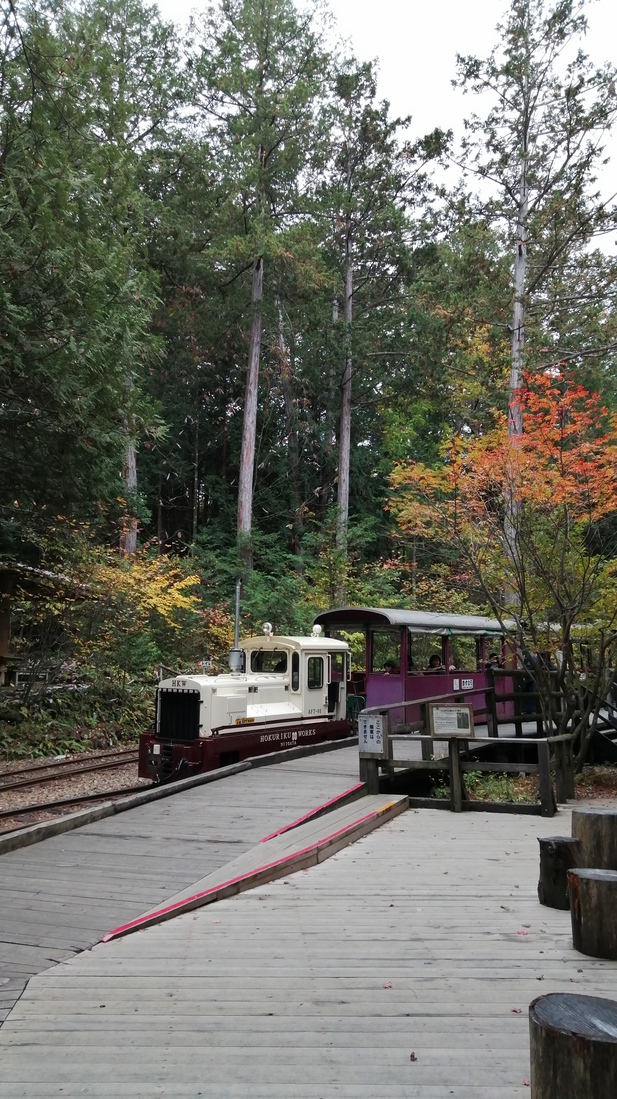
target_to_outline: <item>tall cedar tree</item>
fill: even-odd
[[[198,82],[196,99],[214,132],[212,140],[227,185],[229,225],[227,246],[228,278],[233,279],[250,270],[251,277],[248,357],[239,476],[237,522],[238,548],[247,567],[252,567],[253,489],[264,300],[264,280],[285,248],[285,232],[303,215],[302,174],[311,152],[317,98],[323,86],[327,62],[321,44],[316,5],[301,14],[290,0],[225,0],[210,9],[201,26],[203,40],[196,68]]]
[[[512,396],[520,391],[523,368],[531,365],[525,357],[526,321],[530,309],[537,327],[550,327],[551,313],[560,307],[553,294],[565,269],[573,282],[583,249],[599,234],[611,231],[617,221],[615,207],[600,200],[595,174],[602,161],[603,141],[617,113],[614,67],[608,65],[596,71],[579,47],[587,25],[584,13],[589,0],[513,0],[506,22],[498,27],[502,42],[486,60],[458,56],[458,87],[493,97],[494,105],[483,119],[474,114],[466,123],[467,135],[463,142],[463,164],[498,192],[484,204],[486,216],[503,226],[513,254],[513,284],[509,418],[509,433],[521,434],[522,413]],[[570,284],[570,310],[574,290]],[[602,354],[597,346],[591,353]]]

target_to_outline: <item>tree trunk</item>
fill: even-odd
[[[589,956],[613,960],[617,960],[617,923],[613,917],[617,906],[617,871],[586,868],[576,868],[568,871],[568,883],[569,889],[573,944],[574,949]]]
[[[617,810],[597,808],[582,808],[572,810],[572,836],[580,841],[580,866],[617,871]]]
[[[17,580],[17,574],[10,571],[0,572],[0,686],[4,685],[5,681],[10,639],[11,613],[11,603],[16,590]]]
[[[541,904],[557,909],[569,910],[567,870],[580,865],[580,841],[567,837],[538,837],[540,848],[540,873],[538,885],[538,897]]]
[[[532,1001],[529,1011],[531,1065],[531,1099],[613,1099],[617,1092],[617,1002],[603,998],[554,992]]]
[[[123,482],[127,496],[127,512],[120,538],[120,552],[123,557],[131,556],[136,553],[137,545],[137,518],[128,512],[131,507],[131,501],[137,490],[137,477],[136,450],[134,441],[130,436],[128,420],[124,420],[124,431],[126,439],[123,467]]]
[[[351,333],[353,309],[353,270],[350,231],[346,243],[345,293],[344,300],[345,345],[344,365],[341,386],[339,437],[338,500],[337,549],[346,555],[348,524],[350,476],[351,420],[352,376]]]
[[[295,521],[295,528],[292,532],[292,550],[297,556],[300,552],[300,546],[298,531],[302,524],[302,498],[299,479],[299,443],[295,400],[291,382],[290,352],[285,339],[282,310],[277,301],[279,322],[278,347],[278,355],[280,367],[280,378],[285,410],[286,432],[288,443],[289,477],[292,484]]]
[[[263,257],[254,261],[252,284],[252,317],[249,343],[247,381],[246,386],[239,477],[237,524],[239,554],[248,570],[252,569],[252,549],[251,542],[253,489],[260,357],[262,317],[261,305],[263,294]]]
[[[199,412],[197,412],[194,423],[195,432],[194,455],[192,525],[191,557],[194,555],[198,529],[199,509]]]

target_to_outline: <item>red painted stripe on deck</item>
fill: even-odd
[[[221,890],[246,880],[264,871],[275,867],[292,859],[296,859],[318,849],[347,831],[383,813],[384,809],[390,808],[393,802],[389,802],[368,814],[353,821],[327,836],[303,849],[290,852],[271,862],[260,866],[196,894],[118,927],[112,930],[102,937],[101,942],[107,942],[130,930],[136,929],[174,911],[180,910],[190,903],[216,893]]]
[[[311,810],[299,818],[261,839],[259,842],[263,843],[296,827],[309,820],[320,811],[325,810],[356,791],[365,784],[360,782]]]

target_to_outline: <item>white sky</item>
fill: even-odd
[[[451,87],[457,52],[485,57],[497,40],[495,27],[509,6],[508,0],[328,0],[341,39],[348,40],[359,61],[379,59],[379,96],[390,101],[393,115],[412,115],[411,137],[420,136],[439,126],[460,136],[463,118],[475,109],[483,113],[471,95],[463,96]],[[583,47],[597,65],[609,60],[617,62],[617,0],[592,0],[588,7],[589,30]],[[194,0],[157,0],[164,18],[183,23],[193,9],[200,9]],[[617,133],[607,139],[607,152],[611,152],[615,162],[603,175],[603,191],[617,191]]]

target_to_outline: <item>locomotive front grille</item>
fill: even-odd
[[[188,690],[161,690],[157,693],[159,697],[158,708],[158,728],[157,732],[160,739],[189,744],[199,737],[200,725],[200,695],[198,691]]]

